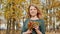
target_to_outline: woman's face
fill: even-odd
[[[30,9],[30,15],[32,16],[36,16],[37,14],[37,9],[33,6],[31,6]]]

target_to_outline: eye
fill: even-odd
[[[34,10],[36,10],[35,8]]]

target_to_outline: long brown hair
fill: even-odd
[[[30,7],[33,6],[37,9],[37,16],[39,19],[41,15],[42,15],[40,11],[37,6],[33,5],[29,5],[27,14],[28,18],[31,18],[30,11]]]

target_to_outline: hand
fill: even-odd
[[[39,25],[38,27],[37,25],[33,27],[37,33],[38,34],[42,34],[42,33],[39,29]]]
[[[37,25],[33,27],[35,30],[39,30],[39,25],[38,27]]]
[[[27,30],[27,31],[23,33],[25,34],[31,34],[32,32],[32,30]]]

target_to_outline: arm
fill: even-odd
[[[45,34],[45,25],[44,20],[41,20],[40,31],[43,33],[41,34]]]
[[[26,26],[29,20],[28,19],[23,23],[22,34],[28,34],[32,33],[32,31],[26,28],[28,27]]]
[[[23,23],[22,32],[20,33],[24,34],[22,33],[24,32],[28,29],[26,29],[26,24],[27,20]]]

